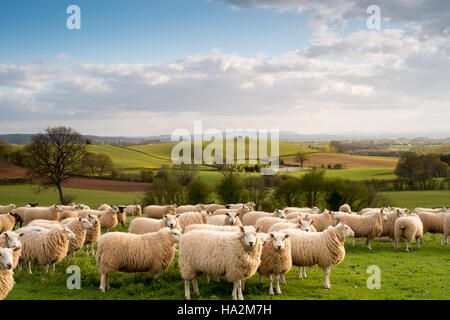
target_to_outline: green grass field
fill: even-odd
[[[388,196],[396,206],[408,208],[412,210],[417,207],[431,208],[434,207],[450,207],[450,190],[439,190],[435,191],[409,191],[387,192],[383,193]]]
[[[329,170],[325,170],[325,176],[332,178],[339,178],[346,179],[354,181],[358,181],[374,179],[384,179],[386,180],[395,179],[396,176],[393,173],[393,168],[378,168],[376,169],[351,169]],[[280,173],[282,174],[286,174],[298,177],[303,175],[310,171],[294,171],[292,172]]]

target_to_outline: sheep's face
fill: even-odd
[[[16,209],[16,205],[14,204],[10,204],[9,206],[12,210]]]
[[[280,251],[284,249],[285,247],[285,240],[290,236],[281,232],[273,232],[269,234],[272,240],[272,244],[276,250]]]
[[[225,214],[227,217],[227,221],[229,225],[234,225],[236,223],[237,219],[237,217],[240,215],[233,212],[228,212]]]
[[[256,231],[254,227],[244,227],[240,226],[240,230],[243,234],[243,240],[245,245],[252,248],[256,246],[258,238],[257,235],[257,229]]]
[[[61,233],[66,235],[68,240],[73,240],[77,237],[76,236],[71,230],[66,227],[65,227],[61,229]]]
[[[382,209],[381,209],[380,213],[382,217],[382,219],[384,222],[388,222],[386,221],[388,220],[386,212]]]
[[[247,213],[251,211],[251,208],[247,205],[243,205],[241,210],[242,210],[243,213]]]
[[[7,248],[0,248],[0,268],[3,269],[8,269],[8,270],[12,269],[13,261],[13,252],[11,249]]]
[[[93,228],[93,224],[87,219],[83,218],[79,218],[80,223],[81,222],[83,229],[91,229]]]
[[[306,232],[310,232],[311,228],[311,227],[313,224],[314,223],[310,220],[308,219],[298,220],[298,225],[300,229]]]
[[[164,218],[166,219],[166,223],[168,227],[172,229],[172,228],[176,226],[177,220],[177,219],[179,215],[165,215]]]
[[[278,218],[284,219],[285,217],[285,212],[284,214],[283,210],[281,210],[277,209],[276,211],[275,209],[275,212]]]
[[[171,233],[174,243],[179,243],[181,239],[181,237],[182,235],[180,230],[176,229],[171,229]]]
[[[62,209],[60,205],[53,204],[51,207],[51,209],[52,211],[62,213]]]
[[[262,245],[265,245],[269,237],[269,235],[265,233],[257,233],[257,235],[261,241]]]
[[[10,248],[15,251],[19,249],[21,249],[21,244],[19,235],[14,232],[5,232],[5,236],[7,240],[8,246]]]
[[[354,232],[349,226],[344,223],[340,223],[336,226],[341,230],[342,235],[345,237],[354,237]]]
[[[91,223],[94,228],[98,223],[98,217],[94,215],[89,214],[88,217],[89,222]]]
[[[114,214],[118,214],[119,212],[119,208],[117,206],[113,206],[112,209],[112,213]]]
[[[20,215],[13,212],[8,213],[15,218],[15,222],[17,223],[18,222],[22,222],[22,219]]]

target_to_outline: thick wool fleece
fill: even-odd
[[[13,269],[4,269],[0,267],[0,300],[3,300],[9,293],[13,288],[15,284],[14,278],[14,274],[12,270]]]
[[[294,265],[306,267],[317,265],[321,268],[331,267],[338,264],[344,260],[345,256],[344,237],[337,227],[332,227],[322,232],[316,232],[314,233],[301,231],[297,229],[286,229],[282,232],[290,235],[292,259]]]
[[[226,209],[226,206],[225,205],[215,204],[211,204],[206,206],[206,211],[211,214],[215,213],[213,212],[219,209]]]
[[[160,206],[154,205],[150,205],[152,206],[148,206],[143,209],[144,215],[149,218],[162,219],[165,214],[175,214],[176,210],[175,206],[171,205]]]
[[[22,247],[13,249],[13,270],[17,267],[21,253],[21,248]],[[6,236],[6,233],[2,233],[1,235],[0,233],[0,248],[10,248],[8,240]],[[16,233],[12,232],[8,232],[9,237],[18,237],[18,235]]]
[[[99,215],[98,215],[101,226],[102,229],[106,230],[110,230],[116,227],[118,223],[118,221],[117,214],[112,212],[112,210],[108,211],[103,211],[105,212]]]
[[[314,226],[317,231],[317,232],[321,232],[325,230],[330,226],[332,225],[332,218],[329,212],[327,211],[322,212],[324,213],[318,214],[309,214],[309,216],[312,220],[314,224]]]
[[[226,215],[217,215],[209,217],[208,224],[223,226],[231,225],[229,223],[229,217]],[[237,216],[235,216],[234,219],[234,226],[242,226],[242,224],[240,218]]]
[[[51,264],[60,262],[67,254],[69,243],[66,235],[61,232],[61,227],[57,226],[49,230],[43,230],[39,232],[27,232],[20,238],[22,243],[22,252],[21,259],[43,265]]]
[[[410,215],[408,216],[400,217],[396,220],[395,225],[395,241],[398,246],[398,242],[405,241],[411,244],[411,241],[415,239],[418,240],[422,239],[423,235],[423,224],[419,216],[415,215]]]
[[[227,232],[235,232],[240,231],[240,227],[238,226],[222,226],[206,224],[194,224],[187,226],[184,231],[184,233],[185,233],[196,230],[209,230]]]
[[[97,242],[101,234],[101,223],[97,218],[97,222],[95,224],[93,219],[89,219],[89,215],[87,218],[93,225],[93,228],[87,230],[85,239],[84,243],[85,245],[98,243]]]
[[[445,216],[444,221],[443,234],[444,232],[443,237],[442,243],[443,245],[448,243],[447,240],[447,239],[450,234],[450,212],[446,213]]]
[[[205,211],[201,211],[203,212],[189,212],[181,214],[178,218],[178,222],[181,228],[182,232],[185,232],[186,227],[190,225],[197,224],[207,224],[209,221],[209,217],[207,212]]]
[[[157,274],[169,267],[174,257],[176,244],[169,228],[165,228],[153,233],[141,235],[118,232],[113,232],[102,235],[98,242],[98,248],[96,256],[97,265],[101,273],[108,275],[118,271],[125,272],[148,272],[152,274]]]
[[[269,236],[266,242],[263,247],[261,255],[261,263],[257,270],[258,273],[262,276],[267,276],[271,274],[285,274],[289,272],[292,267],[292,263],[291,246],[289,238],[285,239],[285,245],[283,249],[278,250],[274,247],[273,242],[273,238]]]
[[[76,211],[63,211],[60,218],[61,221],[65,219],[73,218],[77,218],[78,216],[78,212]]]
[[[350,205],[346,204],[344,204],[340,206],[339,211],[344,212],[350,213],[352,212],[351,209]]]
[[[71,219],[66,219],[61,222],[61,225],[65,226],[75,234],[75,239],[69,240],[69,245],[67,254],[70,255],[75,252],[79,250],[83,247],[85,240],[87,231],[88,230],[83,227],[83,223],[78,219],[80,218],[69,218]]]
[[[286,220],[284,219],[273,217],[264,217],[257,220],[255,226],[257,229],[258,227],[260,228],[260,232],[268,233],[268,232],[272,225],[276,224],[277,223],[286,222]]]
[[[55,207],[57,206],[53,206],[49,208],[33,207],[27,208],[24,213],[24,217],[23,220],[24,224],[28,224],[30,222],[34,220],[41,219],[53,221],[59,221],[60,215],[59,208]]]
[[[380,213],[376,213],[367,216],[353,215],[341,215],[338,220],[346,224],[353,230],[355,234],[355,238],[365,237],[369,240],[380,236],[383,230],[383,215]]]
[[[395,222],[399,216],[399,213],[397,211],[385,213],[386,215],[387,221],[382,220],[382,229],[383,229],[381,234],[380,237],[384,237],[386,236],[393,240],[395,236]]]
[[[128,205],[126,209],[126,215],[129,216],[141,216],[142,214],[142,209],[140,205]]]
[[[212,275],[224,276],[229,282],[236,282],[247,279],[256,273],[261,261],[260,256],[261,256],[262,246],[261,240],[257,236],[254,247],[249,247],[245,245],[242,231],[234,232],[221,232],[206,230],[196,230],[187,233],[182,236],[179,246],[179,264],[181,275],[184,280],[192,280],[202,273]]]
[[[17,207],[13,204],[9,204],[11,205],[1,206],[0,207],[0,214],[8,214],[9,212],[13,212],[16,208]]]
[[[420,218],[423,224],[423,233],[428,233],[426,232],[435,233],[443,233],[444,220],[445,214],[439,213],[422,212],[418,212],[417,214]]]
[[[242,219],[242,223],[244,226],[247,225],[251,225],[255,226],[258,219],[265,217],[278,217],[278,213],[274,212],[274,213],[263,212],[259,211],[253,211],[244,215]]]
[[[9,231],[13,230],[14,226],[15,226],[16,220],[14,216],[8,213],[9,214],[4,214],[0,215],[0,233]]]
[[[133,219],[130,225],[128,232],[135,234],[143,234],[147,233],[156,232],[164,228],[169,227],[167,218],[164,217],[163,219],[143,218],[137,218]],[[177,222],[174,228],[181,229],[177,218]]]

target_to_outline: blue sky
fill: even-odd
[[[219,2],[209,3],[204,0],[151,1],[145,0],[97,0],[93,1],[57,0],[30,1],[26,0],[2,0],[0,4],[0,37],[4,49],[0,51],[0,61],[11,63],[22,62],[39,57],[54,56],[62,51],[78,60],[103,63],[161,63],[179,59],[186,56],[201,53],[206,54],[216,47],[227,53],[236,53],[246,58],[261,53],[276,55],[305,46],[311,30],[306,26],[307,16],[293,12],[275,13],[270,10],[234,10],[228,6]],[[82,30],[68,30],[66,26],[66,8],[72,4],[80,5],[82,16]]]
[[[0,133],[35,133],[48,126],[63,125],[73,127],[85,134],[139,136],[167,134],[178,128],[192,129],[194,121],[203,121],[204,128],[233,129],[276,129],[307,134],[340,134],[393,132],[397,134],[449,135],[450,102],[450,0],[416,0],[412,3],[407,1],[377,0],[380,11],[381,27],[374,30],[367,28],[368,9],[373,0],[172,0],[160,1],[138,0],[1,0],[0,8]],[[81,7],[81,30],[68,30],[66,8],[73,3]]]

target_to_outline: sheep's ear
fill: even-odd
[[[285,239],[289,238],[289,234],[285,234],[284,237]]]
[[[239,227],[241,232],[244,233],[245,231],[244,227],[242,226]]]
[[[26,234],[24,233],[20,233],[19,236],[20,237],[24,236]]]
[[[177,214],[176,213],[175,218],[178,218],[180,215],[181,214]]]
[[[240,213],[236,213],[235,217],[241,216],[240,215]]]
[[[257,234],[259,232],[261,232],[261,228],[259,225],[256,229]]]
[[[227,212],[225,215],[229,217],[230,217],[230,214]]]
[[[167,218],[167,214],[165,214],[164,213],[163,218]]]
[[[9,236],[7,232],[4,233],[6,238],[9,238]]]
[[[275,238],[275,235],[272,233],[270,233],[271,238]]]

